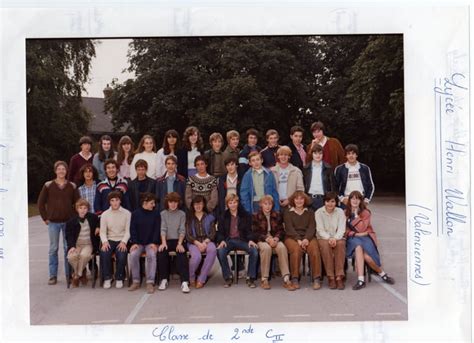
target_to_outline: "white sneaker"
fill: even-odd
[[[124,288],[123,287],[123,281],[121,280],[117,280],[116,283],[115,287],[118,289]]]
[[[166,279],[162,279],[160,283],[158,289],[162,291],[163,291],[164,289],[165,291],[168,286],[168,280]]]
[[[188,282],[182,282],[181,289],[183,293],[189,293],[190,291],[189,287]]]
[[[111,287],[111,280],[109,279],[110,280],[105,280],[103,284],[103,288],[106,289],[110,289]]]

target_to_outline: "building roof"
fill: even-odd
[[[123,128],[115,132],[113,131],[112,116],[111,112],[104,112],[104,108],[105,102],[104,98],[86,97],[82,97],[82,103],[85,108],[91,113],[91,121],[90,119],[88,130],[90,134],[105,134],[122,133],[126,130]]]

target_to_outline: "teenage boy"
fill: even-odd
[[[238,177],[237,168],[237,160],[235,157],[231,157],[225,160],[225,165],[227,173],[218,178],[218,211],[219,217],[223,215],[226,209],[226,205],[225,198],[230,194],[240,194],[240,189],[241,183]]]
[[[58,260],[59,239],[61,231],[63,238],[64,257],[65,265],[65,270],[67,270],[67,252],[65,235],[66,223],[74,214],[74,204],[79,198],[79,194],[75,184],[66,179],[68,167],[65,161],[57,161],[54,165],[54,170],[56,178],[45,183],[39,195],[37,203],[41,217],[44,222],[48,227],[49,241],[49,276],[48,285],[55,285],[57,282]]]
[[[306,153],[304,145],[302,143],[304,131],[301,126],[293,126],[290,130],[290,134],[291,142],[287,145],[291,149],[292,155],[291,153],[290,163],[302,171],[304,166],[306,163]]]
[[[374,185],[370,168],[357,160],[359,152],[357,145],[353,144],[348,144],[345,148],[347,162],[336,167],[334,174],[335,174],[336,186],[340,201],[347,207],[349,194],[353,191],[359,191],[364,197],[364,201],[367,205],[371,200],[374,193]]]
[[[69,165],[69,170],[67,178],[69,182],[73,182],[77,185],[79,185],[79,179],[81,175],[78,173],[82,166],[88,164],[92,164],[93,159],[93,155],[91,151],[92,145],[92,140],[89,136],[84,136],[79,139],[79,144],[81,151],[71,157]]]
[[[246,135],[247,143],[240,152],[238,162],[239,160],[238,171],[239,179],[243,179],[242,178],[246,171],[250,168],[249,163],[248,156],[251,152],[256,151],[258,152],[261,151],[261,146],[257,145],[258,141],[258,131],[252,128],[251,128],[246,131]]]
[[[223,153],[223,155],[224,161],[232,157],[236,158],[237,160],[239,157],[239,151],[238,147],[240,139],[240,133],[235,130],[231,130],[226,133],[227,146]]]
[[[124,208],[130,209],[130,204],[128,192],[128,185],[126,180],[118,177],[118,173],[119,167],[115,159],[109,159],[104,162],[104,165],[106,176],[105,180],[101,182],[97,185],[96,195],[94,201],[94,208],[97,215],[99,215],[110,207],[109,202],[108,196],[111,192],[115,191],[119,191],[122,193],[121,202]]]
[[[146,192],[141,195],[141,207],[135,210],[131,215],[130,232],[130,263],[131,277],[133,282],[128,291],[134,291],[140,288],[140,259],[142,252],[146,252],[145,264],[146,280],[146,290],[148,294],[154,293],[155,289],[154,285],[157,266],[157,256],[160,234],[160,215],[159,211],[155,210],[155,197],[153,193]]]
[[[130,199],[130,209],[132,212],[141,207],[140,196],[145,193],[155,193],[156,181],[153,179],[147,176],[148,163],[144,159],[139,159],[135,164],[135,168],[137,177],[128,183],[128,192]]]
[[[225,199],[227,209],[219,222],[217,234],[217,254],[219,262],[221,266],[225,283],[224,287],[230,287],[233,281],[227,257],[229,252],[237,249],[245,251],[249,254],[248,271],[248,286],[255,289],[255,282],[257,274],[257,269],[258,255],[257,244],[251,240],[252,236],[252,219],[249,213],[245,211],[241,206],[239,209],[239,197],[235,194],[229,194]]]
[[[320,144],[323,148],[323,160],[327,163],[333,168],[347,161],[344,155],[344,151],[340,142],[337,138],[332,138],[325,136],[324,131],[325,127],[323,123],[318,121],[311,125],[311,131],[314,139],[312,141],[307,150],[309,152],[315,144]],[[307,155],[307,161],[311,160],[311,156]]]
[[[106,211],[102,213],[100,220],[100,239],[102,244],[100,254],[101,263],[103,268],[102,273],[104,281],[103,288],[108,290],[111,286],[112,278],[112,254],[115,253],[116,261],[117,264],[115,274],[116,288],[122,288],[125,274],[125,268],[127,257],[127,246],[130,236],[130,229],[131,213],[127,210],[121,207],[122,192],[118,191],[112,191],[107,196],[110,206]]]
[[[167,194],[172,192],[176,192],[180,195],[181,199],[184,199],[186,186],[186,180],[183,176],[178,174],[177,169],[177,159],[174,155],[170,155],[165,158],[165,164],[166,170],[165,174],[158,178],[156,182],[156,193],[155,193],[157,201],[159,204],[159,208],[160,212],[164,210],[166,206],[165,202],[165,198]],[[182,204],[181,209],[184,209],[184,204]]]
[[[306,166],[304,167],[303,172],[305,188],[305,192],[312,198],[312,203],[311,205],[314,211],[315,211],[324,205],[323,201],[324,195],[328,192],[333,192],[336,190],[333,169],[329,164],[323,161],[323,149],[319,144],[315,144],[311,149],[309,153],[312,158],[311,162]]]
[[[266,137],[267,145],[262,151],[261,149],[261,154],[263,161],[262,163],[265,168],[270,168],[276,165],[277,160],[276,156],[277,150],[281,147],[278,145],[279,135],[275,129],[271,129],[266,132]]]
[[[222,152],[223,140],[223,136],[219,133],[215,132],[210,135],[209,142],[212,148],[204,152],[204,156],[207,160],[207,172],[211,175],[218,177],[225,174],[224,157],[224,153]]]
[[[278,188],[280,208],[283,209],[288,206],[288,200],[295,191],[299,190],[304,191],[303,176],[301,170],[289,163],[292,153],[290,148],[286,146],[282,146],[277,151],[277,157],[278,161],[277,165],[271,168]]]
[[[240,201],[245,210],[250,214],[254,214],[258,212],[260,199],[265,195],[271,195],[274,200],[275,198],[275,210],[280,211],[279,197],[275,179],[272,172],[262,166],[262,158],[259,152],[255,151],[249,154],[249,159],[251,167],[244,175],[242,180],[240,192]]]

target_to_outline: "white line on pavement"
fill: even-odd
[[[284,315],[284,317],[308,317],[312,316],[309,314],[290,314],[288,315]]]
[[[157,320],[165,320],[168,318],[166,317],[147,317],[139,319],[143,321],[148,321],[148,320],[152,321]]]
[[[213,316],[191,316],[188,318],[193,319],[210,319],[215,317]]]
[[[260,316],[256,315],[234,315],[233,318],[257,318]]]
[[[387,313],[376,313],[376,315],[383,316],[393,316],[397,315],[399,316],[402,314],[399,312],[389,312]]]
[[[402,219],[397,218],[382,214],[378,211],[377,211],[376,215],[379,216],[387,218],[398,222],[405,223],[405,220],[400,220]]]
[[[101,324],[112,323],[116,323],[120,321],[117,319],[113,319],[111,320],[105,320],[93,321],[90,323],[95,324]]]
[[[351,313],[331,313],[330,316],[340,317],[341,316],[347,316],[347,317],[351,316],[355,316],[355,314]]]
[[[138,313],[146,302],[150,296],[150,294],[144,294],[140,300],[132,311],[126,319],[124,323],[125,324],[130,324],[135,318]]]
[[[382,280],[379,276],[375,275],[371,276],[377,281],[377,283],[383,287],[393,295],[405,304],[407,305],[407,298],[405,297],[397,291],[392,287],[382,281]]]

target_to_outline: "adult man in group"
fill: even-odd
[[[66,223],[74,214],[74,204],[79,198],[79,194],[75,184],[66,179],[68,165],[63,161],[57,161],[54,165],[54,171],[56,175],[55,179],[46,182],[43,187],[38,198],[38,206],[41,217],[44,222],[48,227],[49,241],[49,278],[48,285],[54,285],[57,283],[58,261],[58,253],[60,232],[62,232],[63,238],[65,269],[67,271],[67,261],[66,256],[67,252],[65,235]]]

